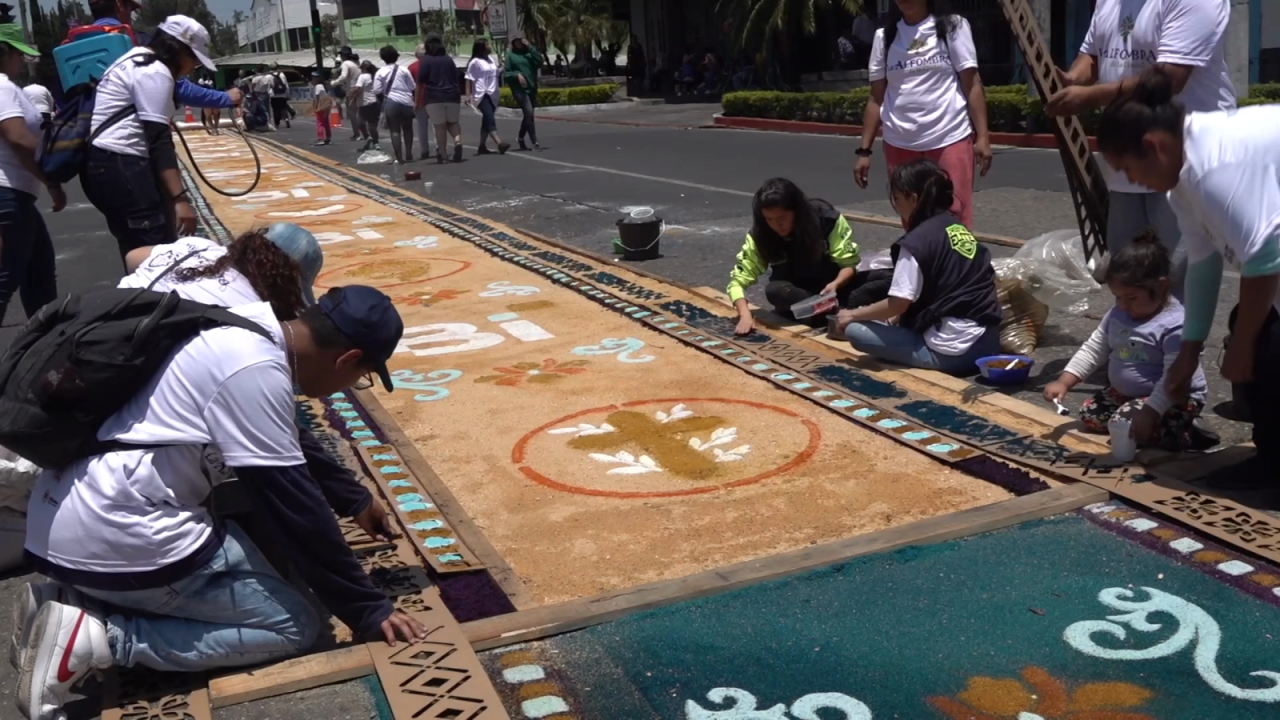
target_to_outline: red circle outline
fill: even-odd
[[[417,256],[411,259],[417,261],[429,261],[459,263],[459,268],[440,275],[434,275],[414,280],[389,284],[381,284],[376,287],[380,289],[387,289],[445,278],[462,272],[470,268],[471,262],[447,258]],[[373,260],[346,265],[323,272],[317,278],[315,287],[325,289],[333,287],[322,283],[326,276],[364,266],[382,261]]]
[[[678,497],[695,495],[750,485],[792,470],[810,460],[817,450],[822,440],[822,434],[816,423],[788,409],[752,401],[722,398],[660,398],[649,400],[639,400],[584,410],[550,421],[527,433],[517,441],[512,450],[512,461],[527,478],[541,485],[560,491],[591,496],[629,499]],[[720,485],[711,485],[679,491],[624,492],[583,488],[552,480],[526,464],[526,452],[529,441],[549,429],[580,417],[614,409],[661,403],[690,403],[695,402],[711,402],[743,405],[759,409],[772,411],[799,420],[809,432],[809,443],[796,457],[784,464],[766,472]]]

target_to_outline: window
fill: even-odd
[[[396,36],[415,36],[419,34],[417,15],[415,12],[410,14],[396,15],[392,17],[393,25],[393,34]]]
[[[459,9],[455,11],[456,24],[459,30],[465,33],[473,35],[480,36],[485,34],[482,19],[482,12],[479,10],[465,10]]]
[[[346,20],[373,17],[379,16],[378,4],[378,0],[341,0],[343,3],[344,16]]]
[[[304,28],[292,28],[288,30],[289,51],[295,51],[311,49],[311,34],[310,27]]]

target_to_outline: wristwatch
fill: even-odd
[[[859,157],[872,157],[873,153],[872,149],[866,148],[860,148],[855,151],[855,155]]]

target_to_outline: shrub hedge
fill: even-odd
[[[745,91],[725,94],[722,99],[723,115],[730,117],[744,117],[860,125],[870,90],[864,87],[847,92],[785,93],[769,91]],[[992,132],[1049,132],[1049,121],[1042,111],[1042,103],[1039,98],[1028,98],[1026,85],[986,87],[989,127]],[[1249,98],[1240,101],[1241,106],[1280,102],[1280,83],[1252,86]],[[1092,111],[1080,117],[1086,131],[1092,134],[1097,126],[1101,111]]]
[[[619,87],[619,84],[602,84],[598,85],[568,88],[542,88],[537,91],[537,107],[546,107],[608,103]],[[500,91],[500,107],[518,108],[510,88],[503,87]]]

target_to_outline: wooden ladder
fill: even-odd
[[[1079,119],[1073,116],[1050,118],[1072,196],[1086,261],[1107,250],[1106,233],[1108,206],[1108,189],[1088,144],[1088,137]],[[1002,8],[1027,64],[1032,78],[1044,102],[1063,87],[1057,73],[1057,69],[1043,40],[1038,23],[1027,0],[999,0]]]

